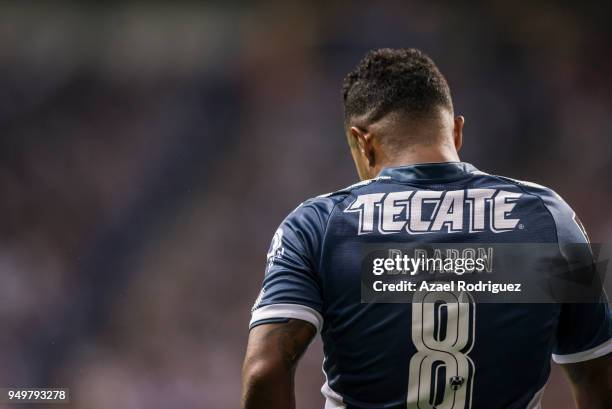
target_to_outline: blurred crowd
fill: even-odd
[[[73,408],[237,408],[241,367],[251,306],[258,292],[270,238],[281,220],[304,199],[354,183],[357,177],[344,141],[340,92],[342,78],[371,47],[420,47],[435,60],[450,83],[457,113],[466,116],[465,143],[461,158],[484,170],[551,186],[578,212],[595,243],[611,240],[612,162],[612,57],[605,52],[612,40],[609,11],[597,5],[556,5],[551,2],[488,2],[484,5],[419,1],[353,2],[279,2],[173,5],[130,3],[81,6],[4,3],[0,9],[0,386],[45,386],[70,387]],[[315,342],[298,373],[298,408],[322,407],[321,345]],[[556,408],[572,408],[568,392],[556,368],[544,402]]]

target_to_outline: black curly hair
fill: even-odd
[[[417,49],[393,49],[385,48],[370,51],[360,62],[356,68],[345,77],[342,90],[343,96],[345,123],[349,123],[350,119],[356,117],[363,117],[367,123],[375,122],[392,112],[398,111],[418,115],[426,115],[432,112],[434,108],[442,106],[452,110],[452,103],[450,91],[446,80],[430,57]]]

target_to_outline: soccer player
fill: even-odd
[[[361,182],[341,190],[305,201],[284,220],[274,235],[268,255],[263,287],[253,308],[248,345],[243,370],[243,409],[285,409],[294,407],[294,374],[298,361],[315,335],[320,333],[324,344],[326,383],[322,386],[326,409],[343,408],[538,409],[550,370],[550,358],[562,365],[568,375],[579,409],[612,408],[612,319],[606,303],[563,304],[478,303],[460,305],[437,303],[433,309],[410,303],[361,303],[359,244],[400,240],[404,242],[559,243],[585,243],[589,242],[570,207],[552,190],[538,185],[488,174],[459,159],[464,118],[455,115],[447,82],[431,59],[416,49],[381,49],[370,52],[345,79],[343,90],[346,136]],[[435,310],[439,315],[436,327],[445,326],[434,335]],[[560,250],[555,262],[567,260]]]

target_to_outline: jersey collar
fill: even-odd
[[[473,173],[479,170],[472,165],[465,162],[443,162],[441,163],[426,163],[395,167],[384,168],[378,176],[388,177],[399,182],[439,182],[456,180],[468,177]]]

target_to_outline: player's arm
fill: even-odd
[[[321,244],[329,216],[334,207],[334,202],[326,198],[317,198],[305,202],[286,217],[275,233],[267,255],[267,266],[260,294],[252,310],[249,337],[243,371],[242,409],[287,409],[295,407],[293,381],[297,363],[314,336],[323,329],[323,300],[319,265]]]
[[[570,303],[562,304],[558,321],[556,339],[551,358],[565,370],[571,384],[578,409],[595,409],[612,408],[612,315],[604,291],[594,303]],[[547,189],[534,189],[533,192],[540,197],[554,221],[560,253],[567,265],[567,273],[593,274],[597,277],[597,264],[593,257],[588,235],[583,225],[569,205],[555,193]],[[591,281],[594,276],[586,276]],[[533,190],[533,186],[527,188]]]
[[[308,322],[296,319],[289,319],[286,323],[272,323],[258,325],[251,329],[242,373],[242,409],[289,409],[295,407],[294,388],[294,374],[299,360],[316,334],[316,328]]]
[[[574,396],[578,409],[599,409],[612,408],[612,353],[607,355],[591,360],[569,364],[561,365],[568,377],[572,386]]]

